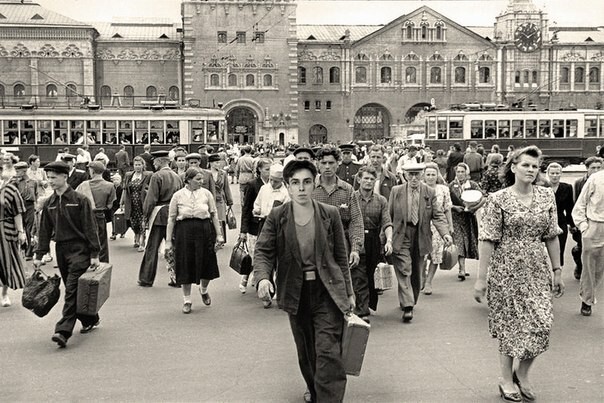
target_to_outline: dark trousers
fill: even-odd
[[[579,276],[581,275],[583,264],[582,266],[582,261],[581,257],[582,253],[582,238],[581,233],[578,231],[572,234],[573,239],[576,243],[576,246],[571,249],[572,256],[576,266],[576,270]]]
[[[399,303],[402,308],[412,308],[417,302],[420,294],[422,278],[423,256],[419,256],[419,242],[417,238],[418,232],[417,227],[407,225],[403,242],[402,249],[398,252],[393,253],[392,260],[397,278]]]
[[[57,262],[65,288],[64,305],[61,318],[55,327],[55,332],[60,333],[67,338],[72,335],[76,320],[80,320],[83,326],[93,325],[99,321],[99,315],[92,316],[88,315],[77,314],[77,298],[78,280],[82,274],[86,272],[90,265],[90,252],[85,242],[77,241],[70,241],[56,244],[56,254]]]
[[[155,225],[152,226],[148,237],[146,246],[139,272],[139,282],[144,285],[152,285],[156,275],[158,260],[158,252],[162,241],[165,240],[166,234],[166,226],[162,225]]]
[[[23,223],[26,236],[27,240],[25,247],[25,257],[33,257],[34,249],[32,245],[33,229],[35,221],[35,216],[36,212],[35,210],[35,206],[33,202],[26,202],[25,205],[26,209],[23,215]]]
[[[375,230],[367,231],[364,238],[364,253],[360,255],[360,261],[358,265],[350,270],[356,301],[356,308],[355,313],[360,316],[365,316],[370,314],[369,307],[375,311],[377,309],[378,297],[374,282],[374,276],[375,270],[381,258],[381,244],[379,234],[380,230]]]
[[[331,298],[320,279],[312,281],[304,281],[297,315],[289,315],[290,324],[296,345],[300,369],[312,397],[313,402],[323,403],[328,402],[343,402],[346,384],[346,375],[341,356],[341,343],[344,320],[343,315]]]
[[[101,212],[95,212],[95,215],[97,227],[97,232],[100,244],[100,248],[99,257],[100,262],[107,263],[109,262],[109,255],[107,229],[107,224],[105,216],[105,211]]]
[[[558,236],[560,247],[560,265],[564,267],[564,255],[568,234],[568,230],[566,225],[565,224],[562,228],[563,232]]]

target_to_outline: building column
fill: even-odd
[[[37,105],[39,100],[39,79],[38,62],[38,58],[30,58],[30,85],[31,93],[30,104]]]
[[[92,58],[83,58],[82,61],[82,67],[83,79],[82,83],[83,87],[83,95],[89,97],[91,103],[95,104],[95,91],[94,64]]]
[[[569,76],[570,92],[572,93],[574,90],[575,72],[575,64],[576,63],[572,62],[570,68]]]

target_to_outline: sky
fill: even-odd
[[[385,24],[424,5],[428,6],[456,22],[468,26],[492,26],[496,16],[506,8],[509,0],[426,0],[422,1],[410,0],[332,0],[328,1],[318,0],[298,0],[297,17],[298,24],[317,24],[370,25]],[[135,18],[140,17],[164,18],[176,22],[180,21],[180,0],[33,0],[44,7],[80,21],[110,21],[115,17]],[[554,21],[559,26],[604,26],[604,0],[533,0],[536,6],[549,12],[550,27]]]

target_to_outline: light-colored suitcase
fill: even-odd
[[[108,298],[110,294],[110,289],[112,265],[107,263],[101,263],[96,269],[90,269],[80,277],[78,281],[77,302],[77,313],[87,315],[96,315],[104,303]]]
[[[370,331],[370,325],[356,315],[350,314],[345,316],[345,322],[342,340],[342,357],[346,373],[347,375],[359,376],[361,371]]]
[[[387,290],[393,288],[393,284],[394,270],[393,266],[386,263],[379,263],[376,268],[374,275],[374,286],[376,290]]]

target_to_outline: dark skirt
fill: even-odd
[[[175,271],[176,279],[176,284],[199,284],[201,280],[211,280],[219,277],[219,272],[216,254],[214,249],[216,238],[215,230],[210,219],[187,219],[176,222],[174,233]]]

